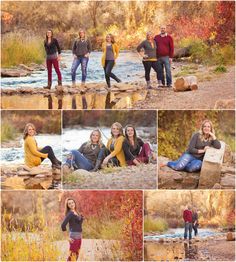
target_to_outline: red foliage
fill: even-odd
[[[219,1],[216,6],[215,19],[215,24],[216,38],[216,42],[222,44],[226,44],[231,43],[235,33],[235,2],[233,1]]]
[[[228,227],[234,227],[235,225],[235,210],[230,211],[227,215],[227,221]]]
[[[82,213],[85,218],[92,217],[100,218],[107,217],[118,220],[122,218],[125,222],[122,230],[124,237],[122,240],[122,248],[126,256],[127,260],[142,260],[143,238],[142,230],[143,224],[142,206],[143,200],[143,196],[142,191],[67,191],[63,193],[61,200],[61,211],[64,212],[64,203],[66,198],[70,197],[74,198],[79,207],[79,211]]]

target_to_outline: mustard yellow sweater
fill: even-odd
[[[48,154],[46,154],[39,152],[39,148],[38,148],[36,140],[31,136],[27,136],[25,140],[24,141],[24,146],[25,160],[25,164],[29,167],[33,167],[37,166],[41,164],[41,158],[47,158],[48,156]]]
[[[119,54],[119,48],[117,44],[115,43],[113,45],[112,43],[112,48],[114,55],[114,57],[116,60]],[[105,66],[106,52],[106,43],[103,43],[102,48],[103,53],[102,58],[102,64],[103,68]]]
[[[118,159],[121,166],[122,167],[126,166],[125,156],[123,151],[122,144],[123,146],[123,142],[125,138],[123,136],[119,136],[116,140],[114,144],[114,151],[111,152],[112,157],[116,157]],[[112,143],[112,138],[110,138],[107,143],[107,147],[110,151],[110,147]]]

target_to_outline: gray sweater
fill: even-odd
[[[95,166],[96,162],[97,158],[98,160],[98,155],[101,149],[103,149],[106,147],[103,145],[101,146],[97,144],[96,145],[88,144],[88,142],[86,142],[81,145],[81,147],[77,150],[81,153],[89,160],[91,161],[94,166]]]
[[[73,45],[72,50],[73,54],[77,56],[77,57],[81,57],[82,55],[82,57],[86,54],[91,52],[91,44],[89,40],[87,39],[83,41],[80,39],[76,39]]]
[[[200,137],[200,133],[198,132],[194,134],[193,134],[186,152],[191,154],[195,157],[201,160],[203,160],[205,153],[200,153],[199,155],[198,150],[200,149],[204,149],[206,145],[207,146],[214,147],[214,148],[219,149],[221,148],[221,144],[220,143],[217,139],[213,140],[201,141]]]
[[[137,51],[140,52],[142,48],[144,50],[145,54],[147,57],[148,58],[144,58],[143,61],[153,60],[157,59],[156,49],[157,49],[156,43],[157,42],[153,41],[153,47],[151,44],[148,40],[144,40],[144,41],[140,43],[141,44],[137,47]]]

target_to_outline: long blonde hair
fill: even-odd
[[[112,128],[114,125],[118,127],[119,131],[119,136],[124,136],[123,132],[123,128],[121,124],[118,122],[116,122],[112,124],[111,129],[111,136],[114,137],[112,133]]]
[[[86,146],[90,146],[92,143],[92,136],[94,132],[97,132],[99,135],[99,139],[98,144],[101,148],[103,146],[102,137],[102,135],[99,129],[95,129],[91,132],[90,136],[90,140],[87,142]]]
[[[25,140],[27,138],[28,134],[28,128],[31,127],[35,130],[35,134],[36,134],[36,130],[35,125],[31,123],[27,123],[24,129],[23,134],[23,139]]]
[[[211,127],[211,131],[215,136],[215,131],[213,127],[213,125],[211,121],[207,119],[206,119],[202,122],[199,132],[201,141],[205,140],[203,129],[204,125],[207,123],[209,123]],[[209,141],[213,140],[213,139],[210,135],[208,139]]]

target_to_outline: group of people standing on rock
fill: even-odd
[[[72,150],[68,156],[63,166],[63,172],[70,172],[71,169],[82,169],[95,172],[99,170],[103,166],[119,166],[124,167],[127,165],[138,165],[142,163],[156,162],[156,157],[155,153],[151,149],[149,143],[144,143],[142,139],[137,136],[136,132],[135,127],[131,125],[127,125],[125,128],[125,136],[123,133],[123,126],[118,122],[114,122],[111,127],[111,137],[108,139],[106,147],[102,142],[102,135],[99,129],[96,129],[91,132],[89,141],[85,142],[81,146],[78,150]]]
[[[190,241],[192,238],[192,230],[194,230],[194,235],[197,236],[198,234],[198,225],[199,227],[198,216],[197,210],[196,208],[192,208],[189,204],[186,209],[185,209],[183,213],[184,225],[184,239],[186,240],[188,236]]]
[[[153,37],[152,32],[147,32],[146,39],[137,48],[138,53],[142,56],[145,73],[145,77],[148,89],[152,88],[150,80],[151,67],[155,70],[157,77],[158,87],[165,87],[163,86],[171,87],[172,83],[171,70],[171,65],[174,52],[174,46],[172,37],[166,33],[166,27],[161,25],[161,33]],[[85,30],[80,29],[78,38],[74,41],[72,49],[73,57],[73,61],[71,69],[72,87],[76,87],[76,72],[79,66],[81,65],[82,78],[81,87],[85,86],[87,75],[87,68],[90,54],[92,49],[90,40],[86,36]],[[54,38],[52,30],[48,30],[46,34],[46,38],[44,42],[44,46],[46,53],[46,62],[48,74],[48,84],[43,88],[50,89],[52,84],[52,66],[54,66],[58,79],[58,85],[62,85],[62,77],[59,66],[59,62],[61,59],[61,48],[56,38]],[[111,87],[111,78],[118,82],[122,82],[112,71],[112,70],[116,63],[119,53],[119,47],[115,40],[114,36],[111,34],[107,34],[105,41],[102,45],[102,52],[103,52],[101,61],[108,89]],[[166,80],[165,82],[164,70],[165,68]]]

